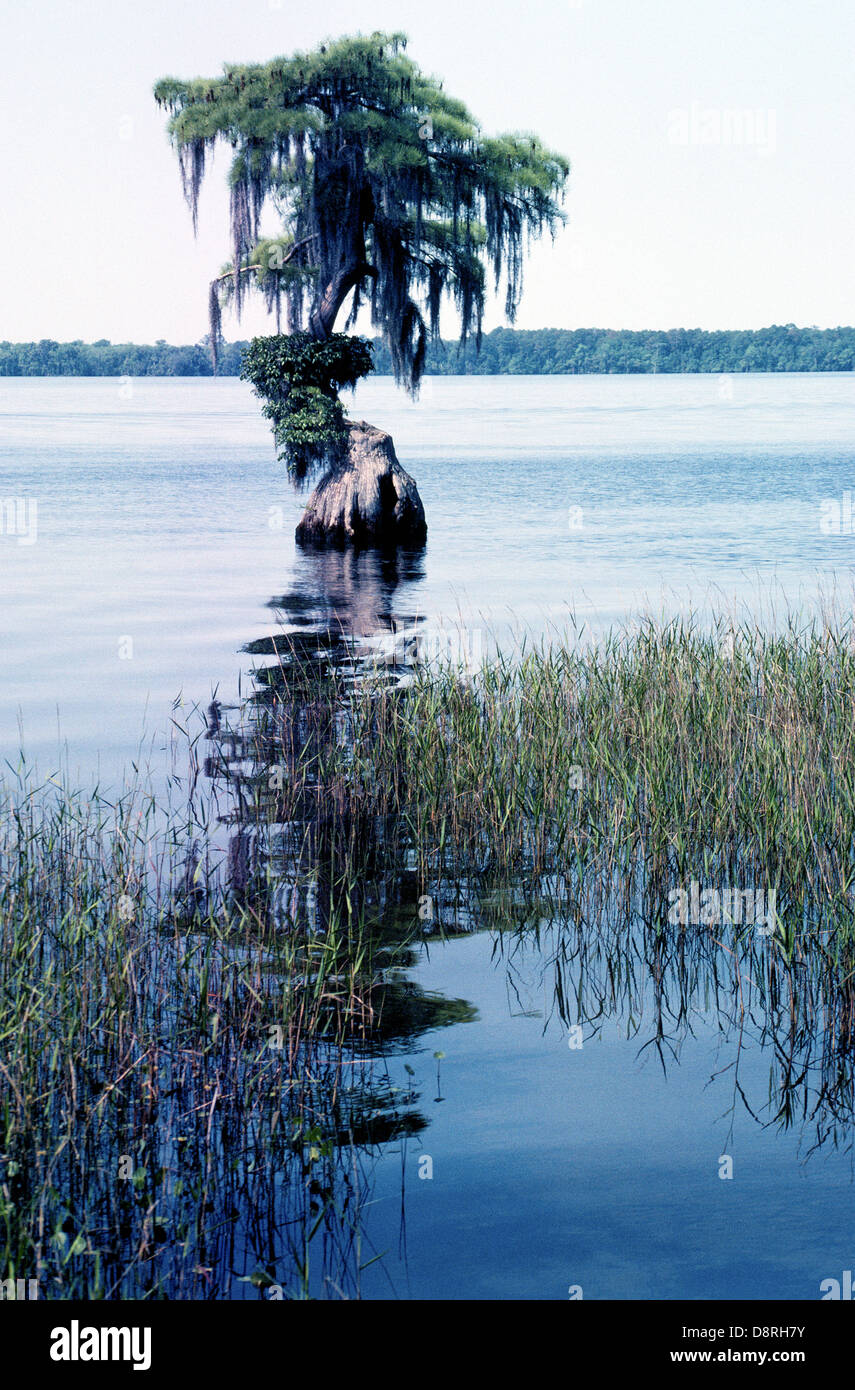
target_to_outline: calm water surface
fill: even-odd
[[[564,627],[572,616],[596,630],[639,612],[697,605],[812,603],[821,584],[849,599],[855,547],[852,535],[828,536],[819,529],[822,499],[839,499],[855,481],[855,379],[844,375],[433,378],[414,406],[384,378],[362,384],[350,410],[391,430],[401,461],[418,479],[430,526],[427,552],[378,596],[367,564],[331,575],[294,551],[293,530],[301,508],[273,455],[269,432],[249,388],[236,380],[140,379],[8,379],[0,383],[0,496],[37,502],[37,539],[0,534],[0,580],[4,602],[0,745],[16,748],[20,715],[30,756],[55,761],[61,732],[72,767],[113,773],[148,735],[162,734],[174,698],[206,702],[215,683],[230,693],[246,663],[238,649],[271,629],[270,598],[289,591],[303,594],[310,608],[333,613],[341,597],[359,625],[370,624],[377,605],[509,638],[512,628]]]
[[[371,556],[296,554],[292,534],[301,509],[274,457],[269,431],[248,388],[235,380],[11,380],[0,383],[0,501],[23,499],[38,528],[29,535],[0,534],[3,606],[0,750],[15,765],[20,741],[45,774],[64,761],[79,780],[115,779],[140,750],[157,774],[166,766],[171,714],[245,691],[252,660],[242,649],[278,626],[341,625],[366,638],[413,618],[503,644],[575,623],[594,633],[650,610],[734,608],[770,623],[788,605],[809,614],[830,598],[851,605],[854,537],[820,529],[822,502],[855,490],[855,379],[841,376],[433,378],[413,405],[383,379],[363,383],[349,412],[391,430],[401,461],[418,480],[431,531],[424,554],[383,561]],[[677,1030],[665,1057],[649,1046],[648,1024],[619,1003],[575,1052],[555,1009],[554,974],[544,947],[508,950],[488,931],[421,948],[413,987],[469,1004],[473,1020],[436,1030],[389,1057],[393,1081],[418,1088],[428,1128],[378,1156],[368,1238],[387,1257],[365,1273],[368,1296],[556,1299],[581,1284],[586,1298],[812,1298],[855,1259],[852,1157],[846,1135],[819,1143],[809,1114],[783,1127],[768,1104],[781,1063],[766,1038],[734,1032],[699,992],[690,997],[691,1028]],[[734,1179],[718,1178],[721,1155],[733,1156]],[[439,1100],[433,1051],[443,1051]],[[432,1160],[433,1178],[418,1178],[423,1157]]]

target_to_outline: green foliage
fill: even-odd
[[[81,376],[104,377],[137,376],[212,376],[209,342],[204,340],[197,344],[177,346],[163,342],[152,345],[125,343],[114,344],[102,339],[90,344],[79,341],[61,343],[51,339],[28,343],[0,342],[0,377],[37,376]],[[224,374],[236,376],[239,371],[243,343],[224,344],[219,366]]]
[[[855,370],[855,327],[820,329],[784,325],[755,330],[708,331],[691,329],[641,331],[593,329],[553,329],[521,330],[498,328],[483,337],[481,349],[440,341],[428,345],[425,374],[529,374],[648,373],[847,372]],[[103,340],[92,344],[43,341],[36,343],[0,343],[0,376],[211,376],[212,367],[205,343],[189,346],[111,344]],[[246,342],[222,343],[219,364],[220,375],[238,376]],[[373,340],[375,375],[392,375],[391,356],[381,339]]]
[[[347,438],[345,415],[337,392],[352,387],[372,370],[372,346],[366,339],[337,333],[320,343],[304,332],[291,335],[253,338],[243,356],[240,376],[251,383],[257,395],[264,401],[263,413],[272,423],[280,458],[286,462],[292,480],[302,484],[316,469],[329,466],[339,458]]]
[[[788,323],[755,330],[706,331],[699,329],[646,330],[635,331],[594,328],[517,330],[499,327],[484,337],[479,351],[448,342],[429,345],[425,369],[427,374],[544,375],[657,373],[666,374],[695,373],[739,374],[753,372],[847,372],[855,370],[855,327],[827,329],[803,328]],[[375,353],[375,373],[390,375],[392,367],[386,348],[378,343]]]
[[[855,371],[855,328],[799,328],[792,324],[755,330],[708,331],[693,329],[639,331],[594,329],[495,330],[483,338],[481,349],[440,341],[428,345],[425,366],[426,374],[505,374],[668,373],[824,372]],[[111,344],[103,340],[93,344],[42,341],[38,343],[0,343],[0,376],[211,376],[212,368],[205,343],[189,346]],[[221,375],[238,376],[246,342],[240,342],[222,344],[219,367]],[[391,355],[381,339],[373,341],[375,375],[392,374]]]
[[[169,127],[195,225],[199,192],[209,158],[219,141],[234,149],[230,173],[232,255],[229,274],[215,281],[211,302],[212,341],[219,337],[219,287],[225,285],[239,315],[246,289],[261,289],[277,313],[284,302],[289,333],[302,330],[308,312],[308,329],[318,340],[328,337],[348,296],[354,294],[349,321],[354,322],[363,294],[370,293],[371,321],[381,330],[395,378],[414,391],[424,368],[428,336],[438,337],[441,300],[450,296],[460,313],[462,342],[472,333],[479,342],[488,268],[505,288],[506,313],[512,321],[521,292],[524,238],[557,228],[569,163],[526,133],[486,139],[469,111],[405,56],[406,36],[377,33],[347,38],[268,63],[226,67],[220,78],[183,81],[169,77],[156,85],[154,98],[170,114]],[[269,201],[281,217],[288,260],[259,276],[260,217]]]

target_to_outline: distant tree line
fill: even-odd
[[[89,345],[79,340],[65,343],[44,339],[36,343],[15,344],[0,341],[0,376],[211,376],[213,372],[210,351],[206,341],[188,346],[171,346],[161,339],[153,345],[113,344],[103,338]],[[223,345],[219,365],[219,374],[237,377],[245,342]]]
[[[554,329],[520,330],[498,328],[483,337],[480,354],[473,343],[436,342],[428,348],[427,374],[515,374],[726,373],[798,371],[802,372],[855,371],[855,327],[827,329],[801,328],[789,324],[757,330],[706,331],[697,329],[653,330]],[[208,341],[186,346],[172,346],[161,340],[153,345],[113,344],[103,339],[93,343],[43,341],[25,344],[0,343],[0,376],[212,376],[213,370]],[[222,343],[218,374],[237,377],[246,342]],[[390,375],[393,365],[386,348],[378,338],[374,344],[375,372]]]
[[[705,331],[698,329],[653,330],[555,329],[521,330],[499,328],[484,336],[479,353],[471,341],[462,349],[455,343],[436,344],[428,352],[427,371],[436,374],[555,374],[687,372],[738,373],[757,371],[847,371],[855,369],[855,328],[844,327],[832,329],[802,328],[790,324],[758,330]],[[389,371],[382,348],[375,348],[375,369],[381,373]]]

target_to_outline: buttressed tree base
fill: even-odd
[[[327,472],[312,494],[296,533],[299,542],[316,542],[326,539],[359,543],[392,541],[409,546],[423,544],[427,533],[424,509],[414,480],[401,466],[396,456],[391,435],[364,422],[348,422],[348,440],[343,460]]]

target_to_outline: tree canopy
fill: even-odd
[[[367,298],[373,324],[381,331],[397,381],[414,390],[423,371],[428,338],[439,336],[441,302],[448,296],[459,310],[462,343],[472,335],[479,344],[489,271],[504,293],[507,318],[513,321],[522,290],[523,261],[528,238],[557,227],[569,166],[566,158],[545,148],[536,136],[518,133],[486,138],[468,110],[406,56],[404,34],[377,34],[340,39],[271,63],[225,67],[222,77],[186,81],[167,77],[155,86],[156,101],[170,113],[168,129],[179,158],[184,191],[196,226],[199,194],[209,157],[219,142],[234,149],[230,171],[231,262],[211,286],[211,337],[216,351],[223,303],[231,301],[239,314],[246,290],[260,291],[278,320],[284,307],[288,334],[306,331],[315,341],[329,340],[348,294],[354,293],[347,328]],[[281,236],[261,237],[261,212],[270,203],[281,220]]]

